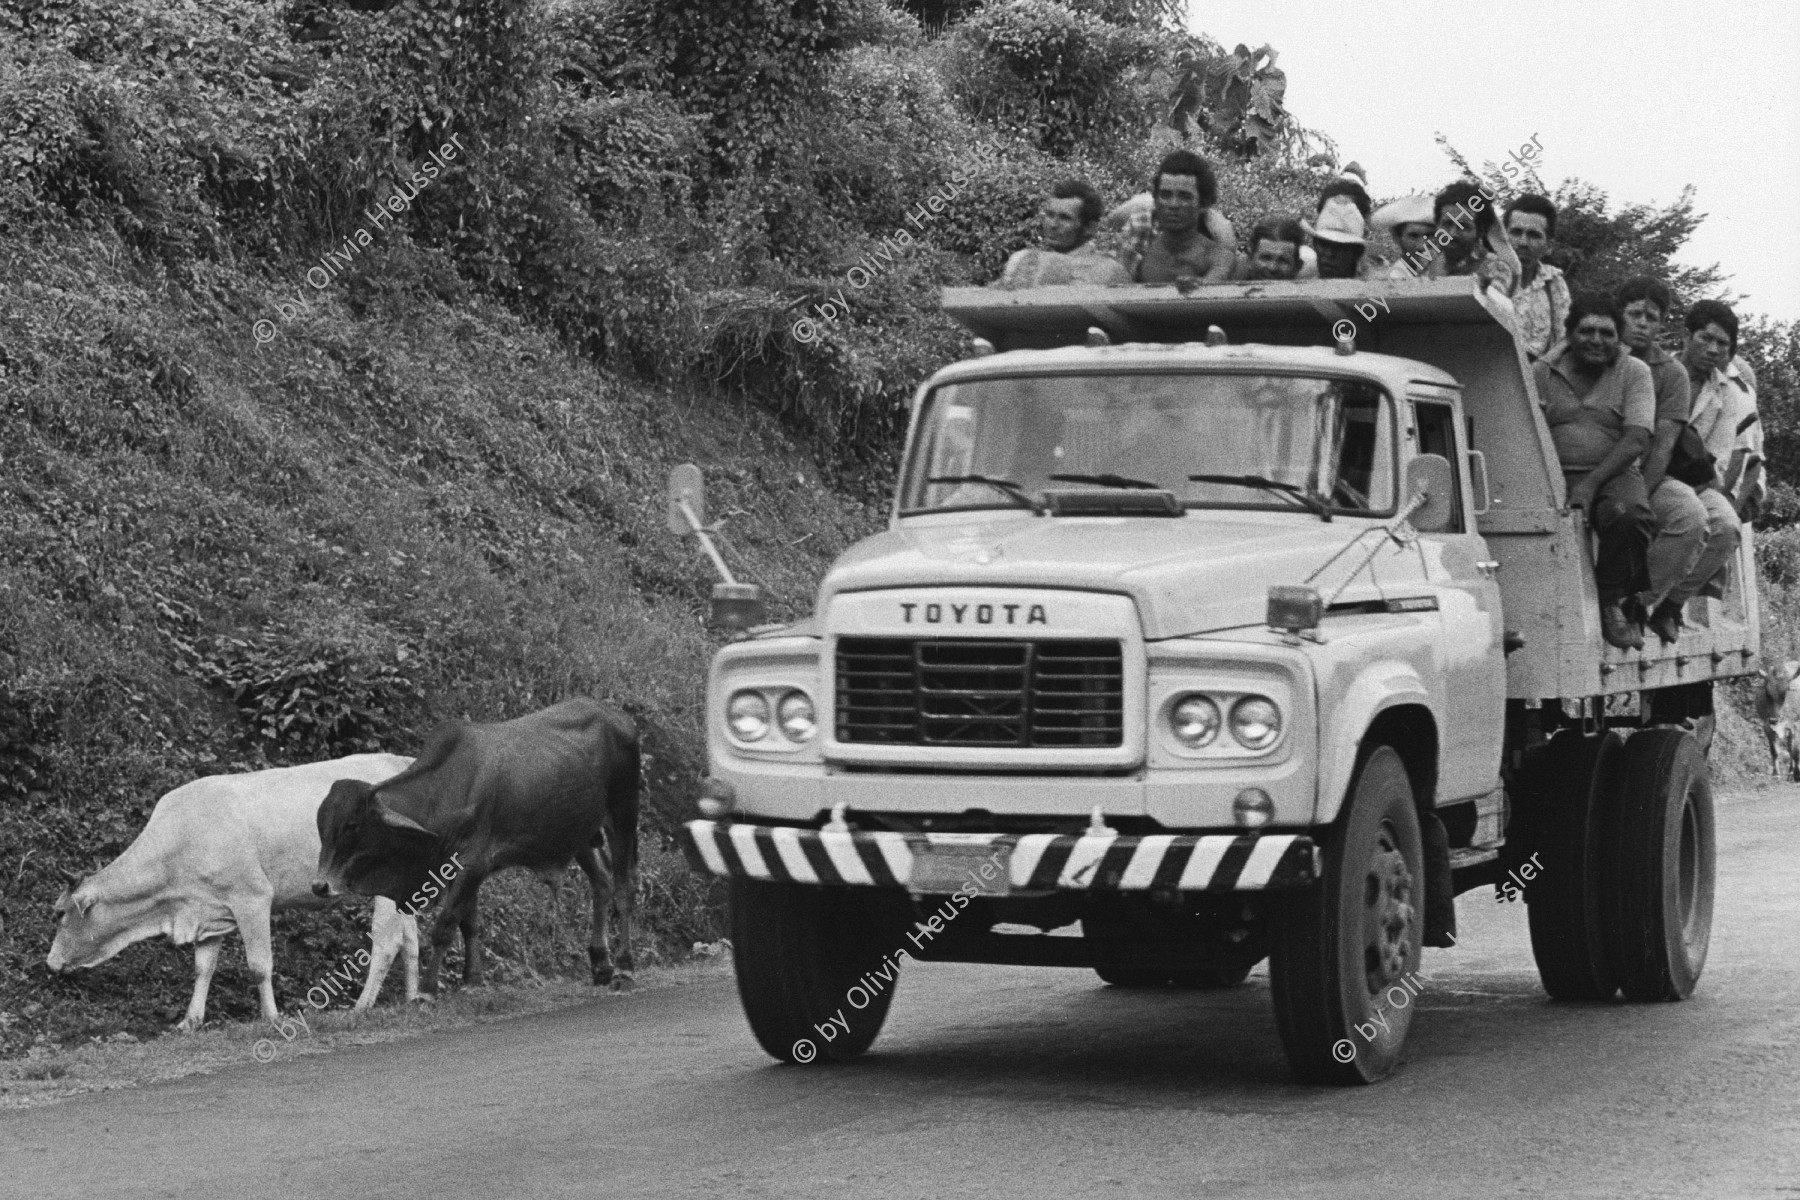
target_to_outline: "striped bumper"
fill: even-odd
[[[1038,892],[1055,890],[1224,892],[1302,888],[1316,881],[1315,849],[1311,837],[1286,833],[1226,835],[943,835],[819,830],[695,819],[685,825],[681,841],[693,869],[719,876],[819,884],[905,888],[911,884],[915,851],[929,845],[1010,847],[1010,883],[1013,891]]]

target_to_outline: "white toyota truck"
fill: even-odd
[[[714,594],[718,619],[741,632],[714,660],[708,688],[709,773],[683,840],[693,867],[729,880],[730,930],[742,1003],[761,1046],[783,1060],[846,1059],[873,1043],[908,959],[1084,967],[1115,987],[1230,987],[1267,957],[1276,1028],[1296,1076],[1318,1082],[1372,1082],[1393,1070],[1413,1022],[1422,948],[1455,944],[1455,895],[1478,886],[1525,898],[1541,981],[1554,999],[1656,1001],[1689,996],[1707,957],[1713,889],[1715,825],[1702,735],[1710,730],[1712,682],[1758,669],[1757,603],[1749,537],[1716,585],[1689,605],[1679,641],[1620,651],[1600,638],[1589,531],[1565,502],[1563,479],[1513,323],[1469,279],[945,292],[943,309],[975,335],[971,357],[935,373],[916,394],[889,528],[843,554],[824,578],[810,619],[760,627],[755,589],[729,579]],[[672,480],[672,522],[705,535],[697,472]]]

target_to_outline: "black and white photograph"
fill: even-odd
[[[1322,4],[1237,0],[0,0],[0,1195],[33,1200],[558,1198],[1308,1200],[1800,1200],[1800,7],[1788,0]]]

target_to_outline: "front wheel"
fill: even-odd
[[[895,952],[905,944],[906,896],[867,888],[833,888],[740,879],[731,880],[728,902],[734,964],[742,1006],[758,1042],[772,1057],[791,1062],[842,1061],[864,1053],[881,1030],[898,981],[899,963]]]
[[[1269,977],[1278,1028],[1291,1068],[1302,1081],[1343,1084],[1371,1083],[1389,1075],[1396,1065],[1411,1022],[1413,992],[1406,984],[1420,966],[1422,948],[1423,854],[1419,822],[1408,777],[1398,752],[1383,744],[1364,748],[1343,814],[1323,846],[1323,875],[1312,889],[1289,897],[1273,922]]]

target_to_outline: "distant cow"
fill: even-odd
[[[620,986],[633,970],[630,922],[634,902],[639,792],[639,750],[635,727],[625,715],[582,697],[500,724],[449,722],[434,731],[412,768],[380,784],[348,780],[333,785],[317,815],[321,848],[314,890],[325,896],[345,890],[406,902],[436,877],[449,880],[447,898],[430,934],[423,990],[435,993],[439,963],[459,927],[465,944],[464,982],[480,983],[482,970],[477,921],[477,893],[484,878],[507,867],[526,867],[551,882],[573,859],[589,878],[593,899],[589,952],[593,983]],[[618,913],[620,949],[615,973],[605,936],[608,911]]]
[[[1761,673],[1761,685],[1755,693],[1755,710],[1770,749],[1773,772],[1777,778],[1800,781],[1800,695],[1794,692],[1792,685],[1800,670],[1800,661],[1789,660],[1782,664],[1766,666]]]
[[[179,1029],[190,1030],[202,1025],[208,991],[224,936],[235,927],[244,939],[248,966],[257,983],[262,1016],[272,1021],[279,1017],[272,984],[272,910],[326,906],[310,887],[319,853],[318,808],[335,781],[350,777],[376,783],[404,770],[414,760],[387,754],[363,754],[310,765],[200,778],[160,797],[144,829],[119,857],[86,880],[69,877],[70,887],[57,899],[58,929],[46,962],[55,971],[93,967],[135,942],[163,934],[179,945],[196,943],[194,992]],[[418,997],[418,934],[416,917],[399,912],[391,901],[377,900],[372,918],[369,974],[355,1009],[372,1006],[396,954],[403,950],[407,1000]]]

